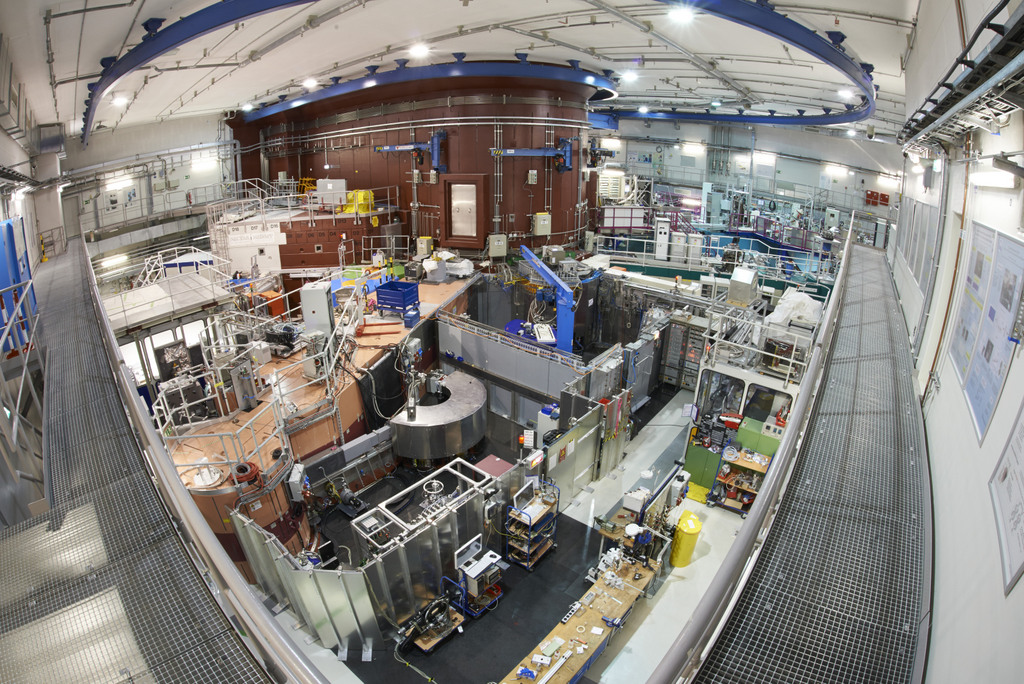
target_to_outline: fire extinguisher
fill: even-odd
[[[186,195],[187,204],[190,205],[193,203],[191,190]]]

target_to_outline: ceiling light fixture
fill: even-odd
[[[722,106],[722,102],[717,100],[715,100],[711,102],[711,107],[717,108]]]
[[[631,71],[627,71],[622,74],[622,80],[626,82],[633,82],[637,80],[638,76],[635,72]]]
[[[112,104],[117,107],[125,107],[128,103],[128,98],[124,95],[116,93],[112,95]]]
[[[849,100],[853,98],[854,94],[852,90],[847,89],[843,89],[838,91],[839,97],[845,100]]]
[[[247,102],[243,104],[241,108],[243,112],[251,112],[254,108],[252,104]]]
[[[848,129],[845,134],[849,137],[856,137],[857,133],[858,132],[854,129]]]
[[[316,79],[311,77],[306,79],[302,83],[302,87],[307,90],[311,90],[316,87],[317,87],[318,83]]]
[[[424,43],[416,43],[410,47],[409,52],[410,56],[414,58],[422,58],[427,56],[430,51],[429,47]]]
[[[678,23],[685,24],[690,22],[694,19],[695,14],[692,8],[687,6],[677,6],[669,11],[668,15],[671,20]]]
[[[649,108],[645,105],[641,105],[638,109],[638,113],[645,114],[649,112]]]

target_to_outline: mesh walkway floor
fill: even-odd
[[[822,390],[780,511],[744,591],[695,681],[699,682],[817,684],[825,682],[911,682],[918,649],[918,629],[927,608],[930,520],[923,431],[912,382],[912,363],[906,330],[882,252],[856,246],[851,252],[850,278],[840,309],[837,333]]]
[[[47,356],[44,401],[44,437],[52,511],[0,532],[0,682],[264,682],[268,679],[240,641],[190,561],[154,491],[105,358],[81,253],[84,245],[77,238],[68,243],[68,253],[42,265],[35,280],[39,300],[42,342]]]

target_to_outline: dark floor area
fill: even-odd
[[[599,540],[594,530],[566,516],[559,516],[556,548],[540,561],[532,573],[517,565],[511,566],[504,574],[501,585],[505,593],[495,608],[475,620],[467,620],[462,634],[455,632],[429,655],[414,647],[403,655],[409,662],[443,684],[480,684],[498,680],[519,664],[564,615],[570,604],[579,599],[587,585],[583,579],[587,569],[596,563]],[[348,661],[347,666],[366,683],[373,684],[392,684],[423,681],[394,658],[392,652],[378,652],[370,663]]]

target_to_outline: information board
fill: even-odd
[[[949,354],[961,385],[965,383],[988,291],[991,268],[995,243],[995,231],[974,221],[972,231],[971,244],[964,270],[964,282],[961,295],[959,309],[955,322]]]
[[[1022,284],[1024,280],[1024,245],[1001,233],[997,238],[991,273],[990,283],[964,388],[971,409],[979,439],[984,437],[1002,389],[1016,345],[1011,339],[1020,301]]]
[[[1016,423],[993,473],[989,481],[989,486],[996,523],[997,534],[1000,546],[1004,587],[1004,594],[1008,594],[1024,572],[1024,422],[1019,411]]]

